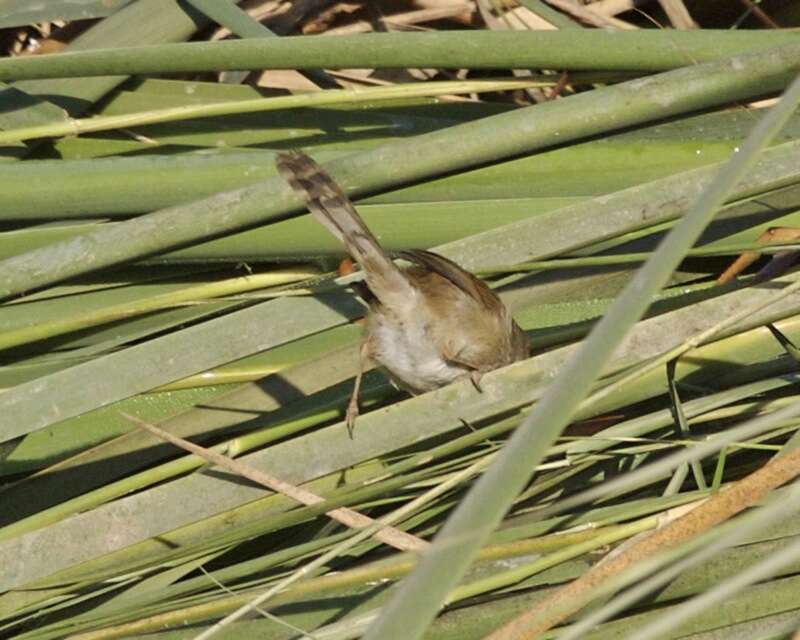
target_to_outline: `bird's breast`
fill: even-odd
[[[441,387],[468,373],[468,369],[445,360],[429,334],[423,322],[415,319],[402,320],[385,314],[375,313],[368,318],[366,331],[370,354],[373,359],[384,368],[398,385],[414,393],[421,393]]]

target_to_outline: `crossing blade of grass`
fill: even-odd
[[[565,426],[622,339],[647,308],[654,294],[662,287],[685,253],[692,246],[736,182],[756,160],[758,154],[781,129],[800,101],[800,79],[796,79],[778,104],[758,124],[747,138],[740,153],[734,156],[670,233],[592,331],[580,348],[565,365],[540,401],[504,447],[497,459],[451,516],[437,536],[432,547],[412,576],[404,581],[380,617],[365,634],[365,640],[395,640],[420,638],[436,614],[446,594],[461,576],[479,547],[499,522],[529,478],[531,472]]]
[[[316,566],[321,566],[367,536],[367,532],[372,533],[373,529],[390,524],[400,519],[436,497],[442,495],[463,481],[480,473],[487,465],[487,460],[480,460],[465,469],[455,474],[448,480],[437,485],[403,507],[393,512],[368,528],[344,542],[293,574],[288,578],[221,621],[198,636],[196,640],[205,640],[211,637],[228,625],[247,614],[256,606],[263,604],[280,591],[303,577]]]
[[[550,450],[554,454],[562,452],[569,456],[580,456],[584,454],[601,451],[609,447],[615,439],[635,438],[671,425],[673,421],[671,409],[664,409],[624,421],[597,433],[591,438],[557,445]],[[800,383],[800,374],[796,375],[784,375],[759,380],[692,400],[684,404],[684,410],[687,418],[696,418],[710,411],[774,390]]]
[[[562,640],[576,640],[598,624],[619,613],[635,602],[663,587],[689,568],[697,566],[728,548],[741,544],[751,536],[784,519],[790,513],[800,508],[800,488],[792,485],[788,491],[770,497],[766,503],[726,524],[719,527],[712,533],[707,533],[674,550],[660,553],[655,557],[641,563],[626,575],[613,580],[595,593],[596,598],[619,590],[626,583],[632,586],[595,611],[583,616],[580,621],[570,626],[561,636]],[[674,629],[676,620],[671,614],[668,618]],[[678,559],[681,554],[686,557]]]
[[[122,7],[131,2],[131,0],[90,0],[77,3],[69,1],[50,2],[32,6],[28,0],[8,0],[3,7],[3,14],[0,18],[0,28],[28,25],[34,23],[44,23],[59,20],[83,20],[108,16]]]
[[[708,611],[755,584],[776,575],[788,565],[800,559],[800,539],[791,545],[760,562],[750,565],[739,573],[705,592],[696,596],[675,608],[668,619],[655,620],[637,631],[635,636],[636,640],[650,640],[671,637],[675,630],[683,627],[687,621]],[[634,636],[629,636],[632,640]]]
[[[772,324],[768,324],[767,327],[789,356],[800,364],[800,350],[788,337]]]
[[[243,458],[251,465],[270,468],[271,472],[298,484],[338,472],[378,456],[463,426],[461,415],[478,421],[540,399],[543,386],[577,348],[569,347],[537,356],[514,366],[486,375],[481,383],[485,393],[477,394],[470,384],[457,384],[362,415],[355,440],[349,442],[343,422],[273,446]],[[254,489],[202,474],[195,474],[127,497],[41,528],[35,517],[0,547],[0,560],[7,571],[0,578],[1,588],[12,588],[76,564],[195,522],[238,504],[252,502]],[[646,360],[682,339],[682,331],[692,336],[699,323],[717,324],[717,317],[730,315],[732,309],[741,309],[746,299],[775,296],[771,288],[739,291],[640,323],[610,366],[628,366],[631,361]],[[682,462],[700,457],[717,446],[739,441],[742,435],[737,432],[733,439],[697,445],[683,454],[689,456],[664,468],[654,465],[657,477]],[[628,390],[622,402],[631,403],[662,392],[662,382],[658,379],[653,386]],[[45,555],[21,562],[20,544],[59,549],[57,557]],[[774,320],[783,313],[797,313],[799,302],[790,296],[783,310],[772,316],[755,315],[748,320],[755,326]],[[174,506],[154,517],[151,506],[155,502]],[[648,477],[650,466],[629,475],[635,478]],[[13,524],[1,533],[10,537],[15,528]],[[620,487],[618,479],[603,486]],[[80,545],[69,545],[64,541],[78,539]],[[136,527],[126,526],[128,518],[137,523]],[[61,544],[48,543],[50,539],[61,540]],[[159,478],[160,468],[151,473]],[[570,498],[557,504],[569,504]]]
[[[794,452],[780,458],[775,458],[762,468],[735,483],[726,491],[719,493],[693,508],[688,514],[633,543],[630,547],[620,550],[607,560],[559,590],[498,630],[486,636],[485,640],[512,640],[525,637],[534,637],[548,630],[587,604],[593,595],[597,585],[610,580],[640,563],[648,560],[661,550],[667,550],[706,532],[712,527],[724,522],[765,497],[773,490],[797,477],[800,472],[800,452]],[[791,559],[799,557],[800,547],[800,542],[786,555]],[[655,625],[664,630],[664,621],[673,628],[675,620],[664,618]],[[656,637],[643,634],[639,636],[637,631],[637,637]],[[767,571],[764,577],[772,575]]]
[[[679,451],[628,473],[621,477],[610,480],[602,486],[590,489],[565,499],[557,504],[545,507],[539,515],[544,518],[620,493],[659,477],[664,473],[669,473],[679,465],[696,460],[700,460],[723,449],[736,442],[745,441],[757,435],[765,433],[778,426],[794,419],[800,414],[800,401],[793,401],[773,412],[756,417],[710,438],[703,442],[699,442],[689,450]]]
[[[386,87],[330,90],[321,92],[253,99],[249,100],[174,107],[144,112],[76,119],[25,128],[7,129],[0,133],[0,145],[34,139],[74,135],[198,118],[301,108],[311,108],[330,105],[397,100],[401,98],[428,97],[456,94],[505,91],[552,84],[552,81],[500,79],[494,80],[481,80],[468,81],[448,81],[398,84]]]
[[[691,439],[690,432],[678,390],[675,375],[676,360],[672,360],[667,365],[667,375],[669,387],[670,406],[674,421],[677,438]],[[668,496],[678,491],[688,470],[688,466],[684,465],[676,469],[676,474],[665,491]],[[698,489],[705,490],[707,486],[701,465],[696,461],[691,464],[693,476]]]
[[[356,196],[521,153],[634,124],[744,98],[783,87],[800,63],[800,44],[787,46],[670,72],[593,91],[434,132],[340,159],[326,165],[350,196]],[[200,201],[155,212],[85,236],[0,261],[0,298],[6,298],[72,277],[277,219],[300,211],[301,200],[282,179],[275,177],[254,186],[228,192]]]
[[[188,0],[191,5],[204,14],[210,19],[227,28],[232,32],[242,38],[277,37],[272,31],[231,2],[217,2],[213,0]]]

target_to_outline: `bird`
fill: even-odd
[[[800,258],[800,252],[794,250],[778,251],[772,256],[770,262],[757,272],[750,283],[757,284],[784,274]],[[794,227],[770,227],[760,234],[756,241],[757,246],[772,246],[784,244],[796,244],[800,238],[800,228]],[[758,250],[744,251],[716,280],[716,284],[721,285],[733,281],[743,271],[762,256]]]
[[[529,357],[530,341],[498,296],[481,280],[449,259],[428,250],[406,250],[390,255],[371,232],[343,190],[326,170],[304,152],[292,150],[277,153],[275,161],[278,172],[302,198],[315,219],[338,240],[363,272],[364,284],[360,292],[367,309],[354,388],[346,412],[346,425],[351,438],[359,411],[358,397],[366,362],[370,360],[386,373],[394,386],[415,395],[433,390],[460,379],[470,379],[479,392],[482,374]],[[409,264],[400,267],[392,258],[398,258]]]

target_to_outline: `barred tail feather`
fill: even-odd
[[[287,151],[276,154],[276,165],[280,174],[294,190],[303,195],[309,210],[320,223],[343,244],[347,251],[364,271],[367,284],[381,303],[389,305],[411,299],[413,289],[407,278],[383,249],[361,218],[346,195],[330,175],[314,160],[300,151]]]

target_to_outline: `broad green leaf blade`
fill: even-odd
[[[335,89],[313,93],[259,98],[248,100],[162,108],[142,112],[111,116],[97,116],[29,127],[8,129],[0,132],[0,145],[16,143],[34,139],[75,135],[158,124],[232,115],[305,108],[313,109],[332,105],[388,102],[403,98],[425,97],[516,90],[553,82],[533,80],[488,80],[446,81],[415,83],[405,83],[391,86],[353,89]]]
[[[189,16],[180,5],[172,0],[139,0],[120,9],[80,35],[66,47],[64,55],[80,51],[131,44],[178,42],[188,39],[195,32],[202,21],[197,21],[197,16]],[[15,82],[14,87],[31,95],[52,102],[76,115],[84,111],[92,104],[126,79],[126,75],[107,75],[103,77],[62,80],[39,80]]]
[[[45,100],[26,93],[20,89],[0,82],[0,102],[3,106],[4,110],[0,117],[0,125],[5,129],[9,129],[55,123],[63,123],[67,120],[68,116],[65,110]],[[3,146],[9,146],[8,142]]]
[[[582,197],[558,198],[508,198],[504,199],[387,204],[366,204],[358,206],[358,211],[388,251],[436,246],[540,215],[586,199]],[[302,216],[145,259],[139,263],[162,264],[225,262],[242,263],[279,262],[323,256],[343,256],[344,251],[341,245],[310,216]],[[112,222],[84,224],[77,223],[46,227],[32,227],[0,233],[0,258],[7,258],[73,238],[88,235]]]
[[[275,34],[229,0],[187,0],[191,5],[203,13],[210,19],[226,27],[233,33],[242,38],[252,38],[275,37]]]
[[[33,4],[28,0],[1,0],[0,5],[0,28],[28,25],[34,23],[41,23],[62,20],[66,21],[91,19],[108,16],[122,7],[131,2],[131,0],[47,0]]]
[[[3,426],[2,440],[10,439],[120,399],[146,391],[186,376],[292,340],[341,323],[358,315],[360,308],[355,299],[317,298],[288,298],[259,304],[227,315],[55,373],[19,386],[0,394],[0,404],[15,417],[13,422]],[[36,398],[41,394],[62,400],[50,404],[46,412]],[[284,318],[293,315],[295,323],[271,322],[275,316]],[[94,380],[87,388],[88,379]]]

